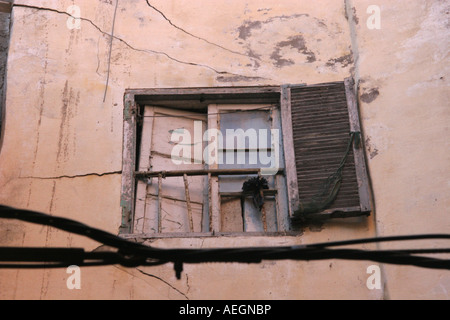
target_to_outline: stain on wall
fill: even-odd
[[[353,54],[351,51],[350,53],[340,57],[336,58],[329,59],[326,64],[327,67],[335,67],[336,65],[340,65],[341,68],[344,68],[354,63]]]
[[[296,49],[300,53],[306,56],[306,62],[309,63],[316,61],[316,57],[314,53],[307,48],[304,37],[301,34],[296,36],[290,36],[287,40],[283,41],[277,43],[270,57],[274,61],[274,65],[279,68],[291,65],[295,63],[292,59],[287,59],[283,58],[280,52],[283,48]]]
[[[379,96],[380,92],[379,93],[379,88],[375,87],[377,88],[363,89],[363,93],[360,96],[361,101],[365,102],[366,103],[370,103],[374,101]]]

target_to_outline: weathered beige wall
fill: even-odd
[[[370,172],[373,183],[376,211],[368,218],[332,222],[319,226],[306,227],[298,237],[157,240],[153,245],[163,247],[215,247],[301,244],[386,235],[448,232],[450,225],[448,214],[449,201],[448,76],[448,2],[431,0],[418,2],[378,0],[382,19],[381,30],[369,30],[366,25],[368,5],[376,4],[366,0],[276,1],[182,1],[150,1],[165,17],[141,0],[119,0],[111,55],[108,91],[103,102],[108,71],[109,43],[115,9],[113,0],[90,1],[86,0],[69,1],[39,0],[32,3],[41,10],[18,5],[13,11],[13,26],[8,64],[8,84],[4,140],[0,155],[0,203],[72,218],[117,234],[121,217],[120,202],[123,94],[126,88],[256,85],[337,81],[352,75],[360,82],[360,105]],[[186,265],[182,279],[176,281],[172,266],[131,269],[108,267],[82,269],[82,290],[67,290],[65,270],[0,270],[0,299],[355,299],[410,298],[447,299],[450,282],[449,272],[407,267],[383,266],[383,290],[369,290],[366,285],[368,261],[351,262],[334,260],[314,262],[276,261],[252,265],[238,264]],[[0,244],[6,246],[63,246],[97,248],[97,243],[53,229],[10,221],[0,221]],[[81,29],[68,30],[66,10],[72,3],[81,7]],[[440,243],[420,242],[423,247]],[[15,1],[26,6],[29,1]]]
[[[360,17],[355,34],[359,49],[359,75],[361,82],[361,109],[376,205],[376,223],[378,235],[436,233],[448,233],[450,229],[450,177],[449,126],[450,122],[449,93],[449,50],[450,46],[449,17],[450,6],[448,1],[378,1],[382,11],[381,30],[369,30],[365,25],[365,10],[373,1],[353,1],[356,13]],[[439,272],[416,268],[388,266],[386,270],[387,296],[391,298],[447,299],[450,286],[450,272]],[[444,243],[427,241],[408,244],[417,247],[442,247]],[[406,245],[402,244],[383,244],[381,248],[394,248]]]

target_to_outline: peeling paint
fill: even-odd
[[[298,52],[306,55],[306,59],[309,64],[317,60],[315,54],[306,47],[306,43],[304,38],[301,34],[296,36],[288,37],[288,40],[279,42],[277,43],[275,48],[270,57],[274,61],[274,65],[278,68],[291,65],[295,63],[292,59],[284,59],[280,53],[282,48],[288,47],[292,49],[297,49]]]
[[[379,150],[374,146],[372,145],[370,137],[368,137],[365,141],[365,143],[367,150],[369,154],[370,159],[371,159],[375,158],[378,154]]]
[[[376,88],[372,88],[362,94],[361,93],[360,100],[366,103],[370,103],[374,101],[379,95],[380,94],[379,89],[377,86]]]
[[[235,76],[219,76],[215,79],[219,82],[235,82],[246,81],[246,82],[259,81],[263,79],[259,77],[251,77],[238,75],[234,75]]]
[[[252,35],[251,34],[252,29],[260,29],[262,25],[262,22],[260,21],[245,21],[243,25],[242,25],[238,28],[239,34],[238,38],[245,40]]]
[[[274,59],[274,65],[279,68],[287,66],[292,65],[295,63],[292,59],[283,59],[281,55],[280,54],[280,50],[278,47],[271,55],[270,57],[273,61]]]
[[[353,64],[354,60],[353,57],[353,53],[349,53],[349,54],[336,58],[329,59],[326,64],[327,67],[334,67],[336,64],[340,64],[342,68],[344,68],[351,64]]]
[[[309,17],[309,14],[294,14],[292,15],[284,15],[271,17],[263,21],[259,20],[253,21],[249,20],[245,20],[242,25],[237,28],[238,34],[238,38],[243,39],[241,40],[246,40],[252,35],[252,31],[256,29],[261,29],[264,24],[268,24],[272,23],[276,20],[282,20],[280,21],[293,19],[301,17]]]

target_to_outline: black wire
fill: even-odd
[[[133,242],[129,241],[102,230],[90,227],[77,221],[65,218],[53,216],[38,212],[29,210],[17,209],[1,205],[0,206],[0,218],[15,219],[42,225],[50,226],[72,233],[84,236],[109,246],[120,249],[124,252],[135,250],[158,250]]]
[[[402,241],[416,240],[445,239],[450,239],[450,234],[419,234],[415,235],[390,236],[381,237],[369,238],[346,240],[342,241],[328,242],[313,244],[305,245],[308,247],[324,247],[341,246],[359,244],[377,243],[381,242]]]
[[[172,257],[171,262],[194,263],[217,262],[233,262],[258,263],[264,260],[291,260],[304,261],[334,259],[357,260],[369,260],[384,263],[391,263],[439,269],[450,269],[450,260],[443,260],[426,257],[416,257],[409,254],[414,253],[430,254],[435,253],[450,253],[450,249],[424,249],[371,251],[355,249],[309,249],[305,248],[299,249],[278,248],[272,249],[250,248],[245,250],[239,249],[230,251],[219,249],[215,252],[208,250],[185,252],[178,252],[177,256]],[[121,265],[126,267],[151,266],[164,264],[170,261],[153,261],[143,256],[131,257],[127,258],[117,252],[97,253],[87,252],[77,256],[78,259],[61,260],[62,249],[46,248],[0,248],[1,257],[0,261],[24,261],[30,264],[0,264],[0,268],[56,268],[67,267],[72,265],[83,266]],[[43,255],[41,259],[37,258],[30,259],[29,252],[34,249],[38,249],[39,253]],[[68,248],[65,255],[73,252],[73,248]],[[8,254],[11,249],[15,251],[14,255]],[[36,262],[44,262],[40,264]]]
[[[331,259],[365,260],[402,265],[409,265],[426,268],[443,269],[450,269],[450,260],[439,259],[421,256],[415,256],[415,254],[427,254],[450,253],[449,248],[387,250],[333,249],[327,247],[332,247],[379,242],[430,239],[450,239],[450,234],[408,235],[359,239],[295,246],[200,249],[159,249],[126,240],[117,236],[70,219],[52,216],[29,210],[17,209],[5,206],[0,206],[0,218],[17,219],[28,222],[55,227],[65,231],[85,236],[108,246],[118,249],[118,252],[86,252],[82,249],[76,248],[0,248],[0,268],[58,268],[72,265],[83,266],[99,266],[119,264],[126,267],[151,266],[174,262],[178,277],[182,263],[227,262],[258,263],[264,260],[300,260],[305,261]],[[16,262],[29,262],[27,264]]]

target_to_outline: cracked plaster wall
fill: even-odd
[[[8,68],[5,134],[0,156],[0,203],[72,218],[116,234],[121,221],[120,201],[123,92],[127,88],[180,87],[246,85],[277,85],[285,83],[316,83],[341,80],[351,75],[361,82],[359,91],[369,168],[374,185],[376,212],[368,219],[350,219],[307,228],[300,237],[159,240],[150,244],[162,247],[200,247],[301,244],[382,235],[444,231],[449,219],[441,213],[448,205],[448,177],[442,169],[449,152],[426,142],[431,138],[442,146],[448,145],[442,134],[448,129],[448,112],[443,105],[448,96],[442,93],[443,86],[448,86],[443,60],[448,54],[448,9],[444,1],[424,1],[417,5],[404,1],[378,1],[383,11],[382,30],[368,30],[365,25],[369,1],[349,1],[323,0],[320,5],[311,1],[165,1],[119,0],[116,10],[115,1],[71,1],[39,0],[30,5],[28,1],[15,1]],[[368,290],[366,268],[372,263],[336,261],[299,263],[282,261],[255,265],[223,264],[186,265],[182,280],[177,281],[171,266],[131,269],[118,267],[88,268],[82,270],[82,290],[69,291],[66,287],[64,270],[4,271],[0,275],[0,298],[50,299],[54,298],[159,299],[233,298],[274,299],[352,298],[367,299],[419,297],[445,298],[450,281],[442,272],[387,266],[382,279],[387,285],[381,290]],[[56,230],[9,221],[0,223],[2,245],[63,245],[95,249],[99,244]],[[81,29],[68,30],[66,9],[74,3],[81,8]],[[435,155],[430,166],[420,147]],[[414,281],[417,290],[409,290],[409,281]],[[429,176],[439,177],[441,184],[434,183]],[[110,36],[114,23],[113,45]],[[428,108],[431,96],[435,104]]]

